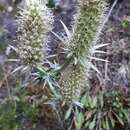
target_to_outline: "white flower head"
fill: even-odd
[[[47,8],[45,0],[25,0],[25,4],[23,9],[20,10],[19,15],[17,20],[18,24],[18,43],[19,55],[20,57],[25,63],[30,64],[35,64],[35,63],[43,61],[43,59],[45,52],[42,51],[45,50],[48,37],[48,33],[52,28],[53,20],[53,16],[51,11]],[[26,57],[24,54],[24,58],[22,53],[26,53]]]

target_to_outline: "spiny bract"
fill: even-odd
[[[47,33],[51,30],[53,21],[53,16],[49,9],[46,7],[45,2],[46,1],[42,2],[39,0],[25,0],[25,4],[24,9],[21,9],[17,18],[18,24],[18,33],[17,37],[18,39],[18,43],[17,48],[18,46],[18,52],[20,57],[26,65],[27,64],[31,64],[35,65],[35,64],[43,61],[45,51],[46,47],[47,37]]]

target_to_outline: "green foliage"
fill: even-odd
[[[7,41],[1,40],[0,41],[0,52],[3,53],[1,52],[5,51],[7,45]],[[3,36],[7,36],[5,35],[9,32],[2,26],[0,26],[0,39],[4,38],[3,37]],[[4,42],[3,43],[3,41],[4,41]]]
[[[126,19],[122,21],[122,26],[125,28],[129,28],[130,26],[130,20]]]
[[[38,66],[34,69],[36,69],[35,73],[33,73],[33,76],[35,76],[35,79],[39,81],[43,81],[44,83],[44,88],[46,85],[50,87],[50,89],[53,93],[54,94],[56,95],[54,96],[58,96],[55,90],[55,88],[59,86],[57,82],[58,76],[58,74],[61,68],[61,66],[56,63],[54,63],[48,62],[49,66],[49,67]]]
[[[4,101],[2,101],[0,108],[0,128],[3,130],[19,130],[19,128],[23,128],[22,123],[24,121],[28,121],[28,122],[30,121],[31,122],[36,120],[36,116],[38,111],[33,104],[31,104],[27,101],[26,96],[26,91],[23,89],[18,89],[20,90],[16,90],[12,96],[8,98],[4,99]]]
[[[0,5],[0,12],[4,11],[5,9],[5,7],[4,6]]]
[[[129,126],[130,124],[130,97],[127,97],[123,92],[116,90],[112,90],[114,91],[108,92],[100,93],[94,96],[86,95],[82,97],[81,102],[83,104],[84,108],[82,109],[76,109],[76,111],[74,113],[74,119],[75,119],[74,123],[76,128],[74,129],[77,130],[113,130],[117,124],[118,125],[125,126],[123,125]]]
[[[42,80],[47,80],[52,79],[56,77],[58,73],[61,68],[60,65],[59,65],[56,63],[52,64],[54,63],[48,62],[49,63],[49,67],[45,67],[41,66],[36,67],[36,73],[33,75],[35,75],[37,79]]]
[[[50,8],[54,8],[55,6],[55,1],[53,0],[48,0],[47,6]]]

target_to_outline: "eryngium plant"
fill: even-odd
[[[19,14],[21,14],[17,17],[18,25],[18,37],[17,35],[18,41],[18,52],[21,59],[22,59],[25,64],[33,64],[33,65],[42,61],[43,61],[45,50],[47,39],[47,33],[51,30],[53,21],[53,18],[52,14],[48,8],[46,7],[45,2],[46,1],[42,2],[39,0],[28,0],[24,1],[26,2],[23,10],[20,10]]]
[[[95,52],[90,52],[105,46],[103,45],[97,45],[97,47],[94,46],[95,41],[97,41],[97,35],[99,35],[98,30],[99,29],[102,22],[103,16],[105,12],[106,4],[105,0],[79,0],[79,12],[77,16],[76,25],[74,28],[74,35],[71,39],[69,43],[69,45],[67,41],[66,47],[68,51],[68,57],[71,59],[70,64],[74,64],[69,66],[68,67],[64,72],[63,70],[62,76],[63,78],[60,83],[63,91],[63,93],[65,100],[77,100],[79,97],[83,88],[83,87],[88,85],[87,80],[89,66],[93,67],[96,71],[97,70],[95,66],[88,60],[88,57],[91,57],[89,56]],[[93,49],[89,49],[92,47],[93,45]],[[95,59],[99,59],[97,58],[92,58]],[[100,52],[102,51],[97,51]],[[81,64],[83,63],[84,65]]]

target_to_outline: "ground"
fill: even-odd
[[[129,0],[125,0],[121,3],[118,3],[112,12],[112,13],[102,33],[99,44],[100,43],[104,43],[108,44],[107,47],[106,47],[102,49],[108,53],[104,55],[96,55],[99,57],[108,60],[108,62],[94,62],[99,69],[101,71],[102,75],[94,74],[96,73],[92,70],[90,73],[90,78],[89,78],[93,88],[101,89],[97,87],[100,82],[100,87],[103,89],[107,87],[108,88],[119,87],[124,88],[126,93],[130,86],[130,25],[126,27],[124,25],[124,21],[130,21],[130,2]],[[10,55],[14,55],[10,52],[9,44],[12,44],[12,40],[15,39],[16,30],[17,26],[15,20],[14,12],[10,12],[12,13],[6,11],[5,13],[0,13],[0,28],[3,32],[4,33],[0,33],[0,71],[3,73],[0,73],[0,100],[2,100],[6,95],[7,97],[8,93],[6,86],[8,83],[7,84],[7,80],[12,82],[10,86],[13,86],[17,80],[14,76],[10,77],[10,74],[13,69],[18,64],[10,63],[7,64],[6,59],[10,57]],[[66,0],[68,1],[63,0],[63,2],[61,2],[61,6],[57,10],[53,10],[55,20],[54,25],[53,31],[58,34],[65,33],[63,28],[60,22],[61,19],[70,30],[71,30],[73,25],[73,17],[76,12],[76,7],[77,3],[76,0]],[[51,39],[49,43],[48,43],[51,49],[51,52],[47,52],[53,54],[54,54],[58,52],[60,47],[62,43],[51,33],[50,32]],[[0,0],[0,5],[2,5],[3,4],[6,8],[7,11],[11,4],[2,0]],[[43,128],[43,126],[39,125],[39,130],[47,130],[47,128]],[[63,62],[63,57],[59,53],[60,61],[58,62]]]

